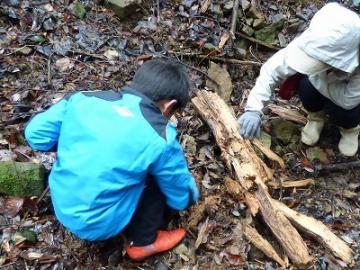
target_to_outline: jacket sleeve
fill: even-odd
[[[360,72],[356,72],[349,80],[345,81],[346,80],[340,81],[330,82],[328,85],[328,91],[330,99],[337,105],[341,107],[346,110],[350,110],[359,105],[360,103]]]
[[[194,197],[194,193],[199,193],[194,179],[188,169],[184,154],[178,141],[176,139],[172,142],[167,144],[167,145],[158,159],[149,170],[157,182],[161,190],[165,195],[168,206],[177,210],[184,210],[198,200],[197,196]]]
[[[58,140],[63,117],[66,109],[67,104],[67,100],[64,99],[54,105],[44,112],[38,114],[31,119],[27,126],[25,130],[25,137],[28,143],[33,149],[41,151],[48,151],[56,147]]]
[[[260,111],[263,109],[264,103],[269,100],[275,87],[287,78],[296,73],[296,71],[289,66],[286,62],[286,54],[288,47],[281,50],[276,53],[269,59],[266,62],[262,67],[259,75],[256,81],[255,85],[249,94],[247,104],[245,108],[246,111]]]

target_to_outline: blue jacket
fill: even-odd
[[[183,152],[177,138],[176,129],[170,124],[157,107],[150,99],[130,88],[126,88],[119,93],[113,91],[79,92],[62,100],[46,111],[35,116],[25,128],[25,139],[34,150],[48,151],[57,147],[57,159],[53,166],[49,179],[49,183],[53,205],[57,217],[63,225],[80,238],[90,240],[102,240],[118,235],[129,222],[136,208],[148,175],[152,175],[163,192],[170,207],[177,210],[182,210],[188,207],[198,196],[195,182],[187,167]]]

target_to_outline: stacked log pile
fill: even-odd
[[[353,253],[350,247],[338,237],[323,223],[313,218],[300,213],[290,208],[283,203],[272,198],[269,191],[279,174],[285,174],[285,165],[282,159],[256,139],[252,143],[272,161],[273,168],[269,168],[265,163],[256,153],[251,141],[242,138],[239,132],[239,126],[231,109],[217,94],[209,91],[202,90],[197,92],[192,102],[202,118],[210,127],[221,150],[221,156],[234,180],[227,178],[225,184],[235,191],[233,195],[243,198],[253,218],[260,218],[264,221],[287,256],[280,256],[274,247],[251,225],[244,224],[243,228],[245,237],[256,247],[282,267],[287,267],[289,258],[296,266],[303,268],[314,260],[302,236],[310,237],[325,247],[336,257],[348,265],[352,265]]]

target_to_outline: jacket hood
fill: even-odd
[[[297,43],[300,49],[310,56],[344,72],[352,73],[359,64],[360,27],[360,18],[356,13],[348,9],[337,3],[330,3],[321,8],[314,16],[311,21],[308,29],[298,37]]]

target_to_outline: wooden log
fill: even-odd
[[[260,158],[256,154],[249,141],[244,139],[240,136],[239,127],[233,113],[225,102],[215,93],[207,91],[198,91],[196,96],[192,100],[195,107],[204,120],[208,123],[214,134],[217,143],[222,151],[222,158],[225,162],[228,168],[233,172],[240,183],[243,189],[248,190],[253,186],[254,180],[262,181],[267,180],[272,178],[272,172]]]
[[[262,251],[265,255],[279,264],[280,266],[285,267],[287,266],[283,259],[282,259],[268,241],[261,236],[257,231],[257,230],[249,225],[244,225],[244,236],[257,248]]]
[[[339,258],[348,264],[352,264],[353,253],[350,247],[342,240],[333,233],[326,225],[319,221],[313,218],[300,213],[290,208],[284,204],[273,199],[273,203],[277,209],[278,209],[300,230],[309,235],[314,239],[319,242],[332,252],[335,256]]]
[[[240,184],[245,196],[245,201],[251,212],[254,217],[260,208],[264,221],[270,228],[290,259],[297,265],[305,265],[313,259],[309,254],[306,246],[301,237],[296,230],[281,212],[276,210],[271,203],[271,199],[266,190],[265,181],[272,178],[272,174],[266,165],[256,154],[249,140],[244,140],[240,135],[239,130],[239,126],[232,112],[225,102],[215,93],[204,91],[198,91],[196,95],[192,100],[194,106],[213,131],[215,138],[222,152],[222,157],[226,164],[229,170],[233,172]],[[261,191],[262,192],[258,192],[256,197],[251,194],[250,189],[255,181]]]
[[[284,119],[297,123],[305,125],[307,121],[305,116],[300,113],[297,111],[296,110],[273,104],[270,104],[266,107],[273,113],[279,116],[283,119]]]
[[[260,206],[260,211],[263,217],[265,222],[269,227],[272,232],[277,239],[287,255],[293,263],[299,266],[303,267],[309,264],[313,259],[309,254],[308,249],[305,243],[298,232],[291,224],[281,211],[276,208],[273,203],[274,200],[270,197],[266,190],[259,184],[256,194],[256,198],[258,199]]]
[[[268,185],[275,189],[284,188],[296,188],[305,187],[310,185],[314,185],[315,183],[314,179],[309,178],[307,179],[292,181],[287,181],[279,182],[271,181],[266,184]]]
[[[259,140],[255,138],[252,140],[252,144],[256,146],[263,154],[271,160],[276,162],[280,167],[281,169],[285,169],[285,163],[281,157],[279,156],[266,146]]]

